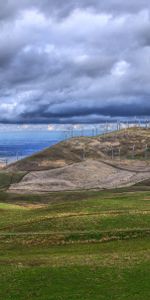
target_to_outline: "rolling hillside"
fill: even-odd
[[[27,173],[20,182],[11,184],[9,189],[11,192],[20,193],[47,192],[54,191],[71,190],[104,189],[117,188],[126,186],[130,186],[139,182],[146,179],[150,179],[150,171],[145,172],[141,171],[128,171],[122,168],[112,166],[108,163],[92,160],[87,160],[82,162],[76,163],[63,167],[52,170],[36,171]]]
[[[135,128],[131,128],[126,130],[124,129],[119,131],[106,134],[101,136],[91,137],[82,137],[74,138],[60,143],[44,150],[36,154],[8,166],[8,170],[19,171],[36,171],[53,169],[63,167],[70,164],[79,162],[85,159],[92,159],[97,160],[101,159],[105,160],[116,159],[128,159],[130,160],[134,158],[137,159],[142,160],[146,158],[150,158],[150,129]],[[134,146],[134,152],[132,151]]]
[[[130,129],[128,133],[128,140],[126,130],[100,137],[73,139],[59,144],[9,167],[0,174],[0,280],[1,284],[0,293],[0,299],[24,300],[29,299],[45,299],[54,300],[58,299],[87,300],[120,300],[150,300],[149,286],[150,271],[150,228],[149,224],[150,216],[150,167],[147,152],[147,160],[143,151],[144,144],[149,142],[149,130]],[[117,159],[118,146],[125,152],[123,159]],[[133,142],[135,145],[135,159],[131,159]],[[114,148],[114,160],[111,156],[110,151],[112,144]],[[83,190],[81,189],[105,188],[105,190]],[[61,191],[69,188],[75,191]],[[123,186],[120,190],[113,188]],[[84,155],[81,151],[85,147]],[[50,193],[41,193],[49,190]]]
[[[127,130],[121,130],[117,132],[113,132],[102,136],[73,138],[46,149],[45,150],[11,165],[4,172],[15,174],[15,173],[20,174],[18,182],[12,178],[11,182],[10,191],[17,192],[43,192],[67,190],[92,189],[116,188],[120,187],[133,185],[139,182],[150,178],[150,162],[149,158],[150,148],[150,129],[131,128]]]

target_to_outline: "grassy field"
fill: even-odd
[[[5,300],[79,300],[111,300],[150,300],[150,291],[149,287],[150,277],[150,195],[148,182],[132,188],[113,191],[90,191],[55,193],[39,195],[16,195],[0,191],[0,299]]]

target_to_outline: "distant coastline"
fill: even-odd
[[[42,134],[39,132],[11,132],[11,135],[8,131],[4,133],[6,134],[0,133],[0,166],[8,164],[23,158],[31,155],[39,151],[40,151],[49,146],[51,146],[62,140],[61,137],[59,137],[57,133],[51,133],[47,131],[43,132],[42,130]]]

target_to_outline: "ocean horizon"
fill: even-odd
[[[10,163],[31,155],[35,153],[53,145],[64,139],[64,135],[63,132],[54,131],[52,132],[44,130],[40,131],[18,131],[4,132],[0,132],[0,161],[3,162]]]

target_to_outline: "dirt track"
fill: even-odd
[[[88,160],[77,163],[72,164],[67,166],[52,170],[38,171],[31,172],[25,176],[21,182],[17,184],[12,185],[9,190],[12,192],[37,192],[60,191],[67,190],[88,189],[97,188],[101,189],[106,188],[115,188],[119,187],[130,186],[145,179],[150,178],[150,171],[144,169],[140,171],[136,166],[130,170],[128,170],[121,165],[121,167],[116,165],[111,165],[111,163],[88,159]]]

